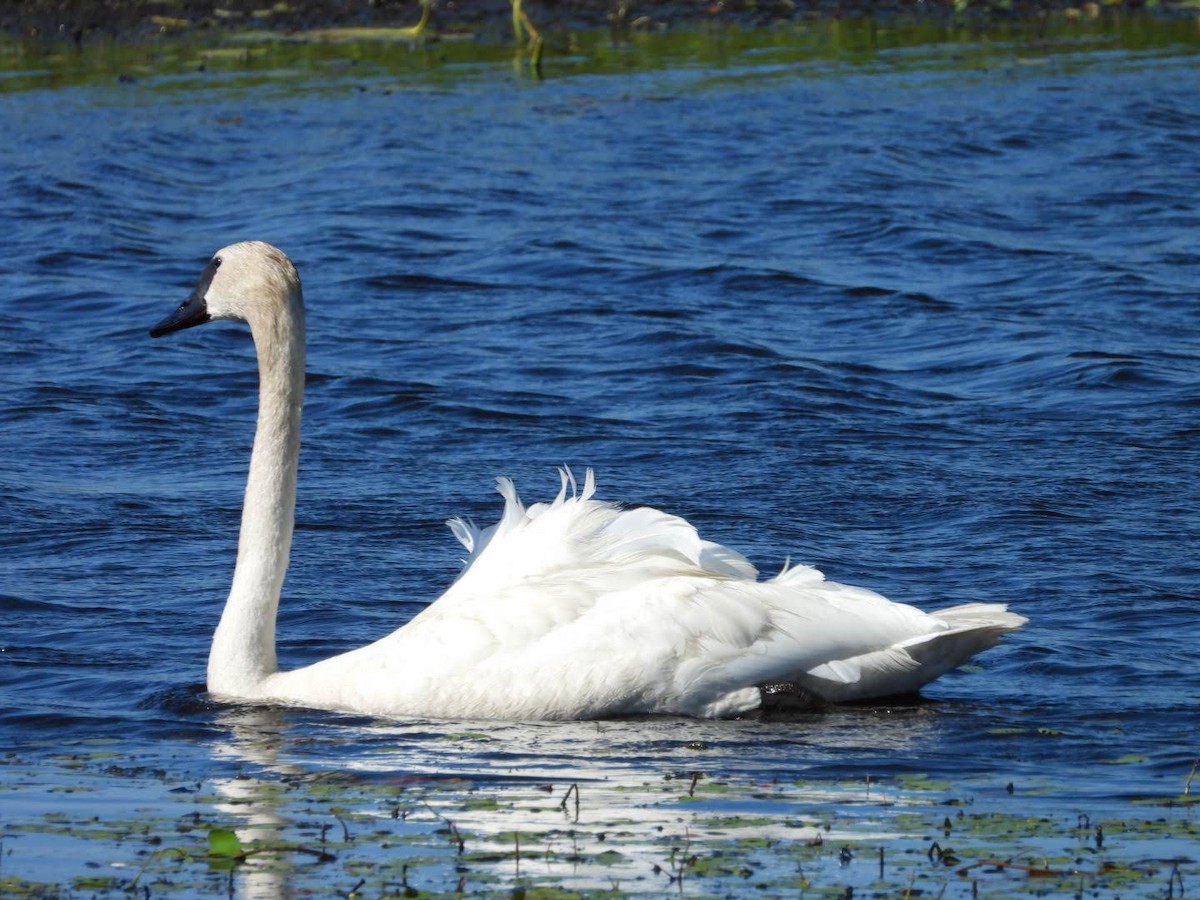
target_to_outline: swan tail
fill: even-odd
[[[931,615],[956,629],[985,628],[997,629],[997,637],[1008,631],[1015,630],[1028,622],[1027,618],[1016,613],[1010,612],[1005,604],[987,603],[971,603],[936,611]]]
[[[1025,617],[1009,612],[1004,604],[968,604],[933,613],[932,617],[945,625],[946,629],[913,637],[889,647],[847,659],[827,662],[808,671],[795,680],[800,687],[831,702],[851,702],[917,693],[925,684],[958,667],[977,654],[993,646],[1008,632],[1020,627],[1028,621]]]

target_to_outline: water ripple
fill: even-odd
[[[1030,628],[980,661],[985,671],[943,678],[922,706],[852,710],[780,723],[603,723],[610,749],[646,761],[677,750],[682,732],[710,742],[719,765],[751,765],[766,778],[807,766],[815,774],[949,770],[985,774],[999,757],[1028,772],[1085,775],[1112,753],[1112,728],[1154,759],[1100,792],[1139,791],[1187,761],[1180,744],[1200,695],[1189,649],[1197,645],[1200,324],[1195,297],[1199,125],[1190,70],[1152,61],[1073,72],[1061,67],[918,74],[849,67],[837,77],[786,76],[698,84],[696,71],[545,82],[527,90],[502,79],[431,91],[345,92],[317,79],[304,89],[223,89],[218,81],[114,95],[112,86],[3,96],[0,112],[23,138],[0,147],[0,218],[10,242],[0,265],[0,524],[2,732],[14,741],[106,736],[148,746],[166,734],[208,741],[229,708],[207,700],[198,684],[231,567],[257,384],[249,338],[219,324],[158,344],[144,330],[188,291],[205,257],[227,240],[256,235],[284,245],[303,270],[311,333],[296,550],[279,625],[284,663],[306,662],[380,636],[411,616],[454,577],[460,552],[439,523],[449,515],[495,516],[494,476],[513,474],[530,500],[557,491],[555,465],[596,466],[603,497],[666,506],[774,572],[787,556],[924,607],[1003,599],[1033,618]],[[344,728],[362,757],[403,737],[413,771],[447,729],[432,723],[379,723],[289,709],[278,727],[315,743]],[[454,761],[466,771],[574,758],[597,731],[488,725],[514,744]]]

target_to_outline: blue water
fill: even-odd
[[[746,53],[723,63],[530,80],[501,65],[425,78],[324,67],[141,76],[0,93],[0,230],[0,747],[35,747],[97,737],[202,770],[229,735],[224,710],[203,696],[204,661],[231,571],[256,399],[252,346],[244,330],[220,324],[151,342],[145,330],[182,300],[212,250],[239,238],[279,244],[299,265],[309,308],[309,367],[297,532],[279,626],[281,662],[294,667],[356,646],[403,624],[455,577],[460,550],[441,523],[452,514],[487,522],[500,511],[492,479],[511,474],[528,501],[557,491],[557,464],[596,468],[600,496],[680,513],[769,572],[789,558],[926,609],[967,601],[1005,601],[1032,621],[1003,645],[928,688],[924,707],[857,710],[778,723],[629,723],[623,753],[652,767],[695,730],[720,750],[713,765],[731,773],[904,771],[1047,778],[1104,796],[1178,791],[1200,744],[1200,488],[1200,211],[1200,74],[1192,46],[1147,52],[1093,46],[1046,57],[1033,45],[996,49],[1000,64],[982,68],[898,63],[883,53],[864,63],[785,65]],[[344,758],[380,750],[369,721],[297,710],[281,717],[282,739],[298,747],[335,739]],[[476,773],[536,760],[547,731],[506,728],[506,755],[444,762]],[[571,729],[554,763],[568,771],[588,753]],[[437,723],[418,724],[406,742],[415,761]],[[1097,773],[1097,763],[1124,753],[1147,759]]]

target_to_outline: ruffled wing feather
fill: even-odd
[[[744,556],[717,544],[701,540],[694,527],[684,519],[647,507],[628,509],[594,499],[595,485],[593,471],[588,468],[581,491],[568,467],[560,469],[561,489],[553,503],[524,507],[510,479],[498,479],[498,489],[506,503],[498,524],[481,530],[459,518],[447,523],[469,553],[460,576],[432,608],[478,602],[489,603],[513,589],[525,590],[531,586],[552,591],[565,584],[591,584],[595,593],[609,593],[629,585],[672,574],[702,574],[717,578],[756,578],[758,573]]]

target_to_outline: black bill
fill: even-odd
[[[212,281],[222,261],[219,255],[209,260],[199,279],[195,288],[186,300],[171,314],[151,328],[149,333],[153,338],[205,323],[211,319],[207,309],[206,296]]]
[[[149,332],[152,337],[159,337],[177,331],[205,323],[210,319],[204,298],[194,292],[172,313],[152,327]]]

